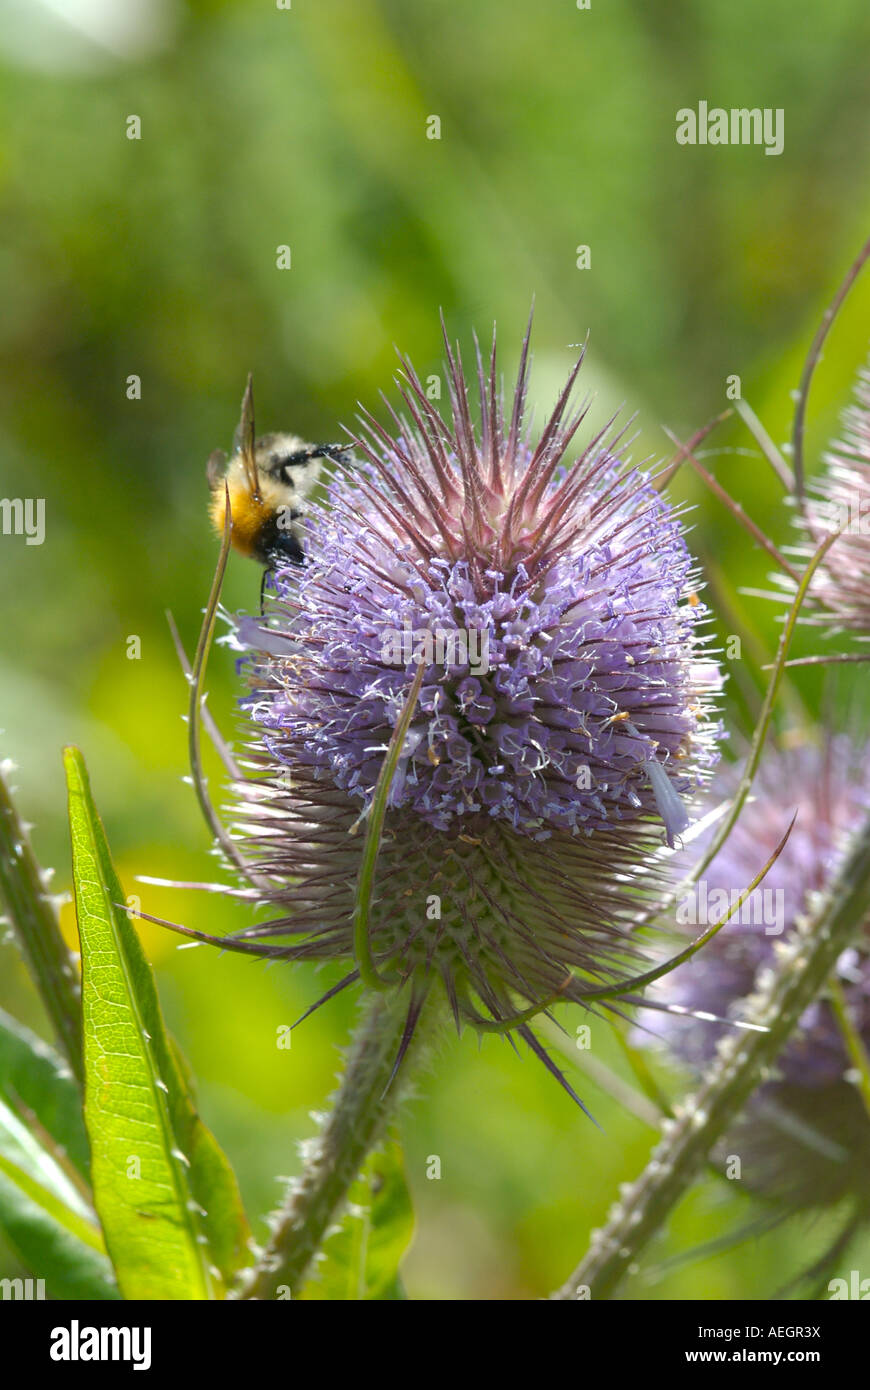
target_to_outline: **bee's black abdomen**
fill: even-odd
[[[288,562],[302,565],[305,561],[305,554],[301,542],[295,534],[286,531],[281,536],[277,544],[270,553],[279,557],[284,563]]]
[[[301,540],[296,530],[286,524],[280,525],[277,515],[264,527],[259,540],[257,558],[269,568],[274,569],[291,564],[301,565],[305,563],[305,554]],[[301,514],[294,511],[288,516],[291,522]]]

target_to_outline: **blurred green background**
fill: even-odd
[[[864,0],[797,8],[786,0],[596,0],[583,12],[570,0],[428,0],[295,0],[287,11],[273,4],[166,0],[4,0],[0,5],[0,357],[0,496],[46,498],[45,544],[0,538],[0,755],[15,758],[20,799],[40,857],[70,887],[59,749],[69,741],[83,748],[123,880],[151,912],[219,933],[245,925],[249,909],[219,897],[137,886],[136,874],[211,879],[217,871],[186,773],[185,690],[163,614],[169,608],[192,649],[217,550],[206,520],[205,457],[230,442],[246,372],[255,372],[258,425],[330,440],[390,383],[398,344],[425,376],[440,370],[439,307],[465,349],[497,319],[505,367],[512,368],[532,296],[536,300],[534,398],[544,410],[588,330],[596,422],[625,400],[644,428],[636,452],[669,452],[662,424],[685,436],[725,406],[725,378],[732,373],[776,440],[785,440],[800,365],[823,308],[870,229],[869,10]],[[402,1123],[419,1232],[405,1271],[410,1297],[472,1300],[541,1297],[568,1274],[623,1182],[641,1170],[654,1132],[575,1068],[574,1017],[565,1014],[569,1073],[604,1128],[596,1131],[536,1064],[494,1039],[446,1041]],[[257,1231],[330,1089],[355,1012],[353,999],[339,999],[294,1033],[291,1052],[276,1048],[277,1028],[293,1021],[334,976],[253,964],[203,949],[179,952],[167,932],[143,929],[168,1018],[198,1076],[203,1113],[236,1165]],[[672,1267],[666,1262],[749,1221],[757,1209],[730,1185],[706,1180],[686,1199],[626,1292],[634,1298],[757,1298],[782,1285],[825,1246],[831,1222],[794,1223],[726,1255]],[[754,632],[764,654],[776,643],[776,609],[737,590],[765,584],[769,562],[684,469],[673,495],[695,503],[693,544],[717,580],[721,632]],[[807,464],[815,469],[868,342],[870,278],[864,278],[837,323],[811,396]],[[759,147],[681,147],[674,141],[676,109],[710,103],[785,109],[785,152],[772,158]],[[781,543],[791,529],[778,485],[745,433],[728,425],[709,439],[717,474]],[[12,946],[0,947],[0,1004],[40,1029],[46,1024]],[[232,656],[218,648],[208,677],[212,705],[226,729],[234,726]],[[224,595],[229,608],[256,608],[258,573],[234,557]],[[758,681],[747,660],[730,674],[735,724]],[[593,1059],[622,1068],[604,1024],[593,1024]],[[821,674],[805,672],[799,686],[811,709],[820,696]],[[426,1181],[427,1155],[441,1157],[441,1181]],[[141,401],[126,399],[128,375],[141,377]],[[141,140],[126,139],[128,115],[141,117]],[[676,1095],[686,1080],[661,1068],[664,1084]],[[292,269],[276,268],[278,246],[291,246]],[[441,140],[425,138],[429,116],[441,117]],[[591,268],[577,269],[577,246],[590,246]],[[141,660],[126,657],[131,634],[141,637]],[[0,1248],[0,1275],[15,1267]]]

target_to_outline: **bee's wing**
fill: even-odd
[[[234,436],[233,447],[235,453],[241,453],[252,496],[258,497],[260,493],[259,478],[255,450],[255,429],[252,374],[249,373],[242,401],[240,420]]]
[[[226,453],[222,450],[214,450],[208,459],[206,466],[206,475],[209,487],[212,492],[216,491],[222,484],[225,476],[227,460]]]

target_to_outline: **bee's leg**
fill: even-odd
[[[346,464],[350,462],[352,458],[352,452],[353,446],[350,444],[327,444],[319,447],[319,452],[321,456],[327,457],[336,462]]]
[[[327,443],[307,446],[294,452],[285,459],[285,466],[293,467],[294,465],[307,463],[317,458],[328,458],[339,461],[343,461],[351,455],[352,445],[332,444]]]
[[[274,577],[278,571],[286,570],[288,566],[304,566],[306,562],[305,552],[299,539],[291,530],[276,529],[276,540],[261,553],[265,562],[260,589],[260,613],[264,613],[265,592],[269,579]],[[297,511],[291,511],[291,520],[297,520],[302,514]]]

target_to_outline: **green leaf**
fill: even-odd
[[[69,1159],[83,1177],[88,1178],[89,1154],[87,1137],[82,1115],[80,1089],[68,1066],[55,1050],[25,1026],[0,1009],[0,1099],[21,1118],[37,1123],[39,1127]]]
[[[34,856],[27,831],[0,770],[0,900],[4,905],[14,937],[17,941],[69,1065],[80,1083],[82,1078],[82,1051],[80,995],[77,965],[61,934],[56,910],[45,887],[45,877]]]
[[[25,1264],[38,1279],[44,1279],[51,1297],[77,1299],[111,1299],[119,1297],[95,1216],[76,1181],[41,1144],[9,1106],[0,1101],[0,1225]]]
[[[69,800],[76,905],[82,953],[85,1054],[85,1121],[91,1146],[94,1199],[123,1296],[128,1299],[200,1300],[223,1297],[231,1276],[248,1257],[248,1229],[232,1169],[210,1132],[200,1120],[162,1016],[153,975],[122,904],[124,898],[93,801],[83,760],[77,750],[68,749],[65,755]]]
[[[405,1299],[399,1273],[399,1264],[412,1240],[414,1225],[412,1202],[405,1175],[400,1145],[393,1139],[378,1151],[370,1155],[360,1175],[350,1189],[347,1208],[337,1231],[327,1237],[321,1250],[325,1258],[318,1263],[316,1275],[305,1286],[301,1295],[302,1300],[333,1300],[340,1301]]]

